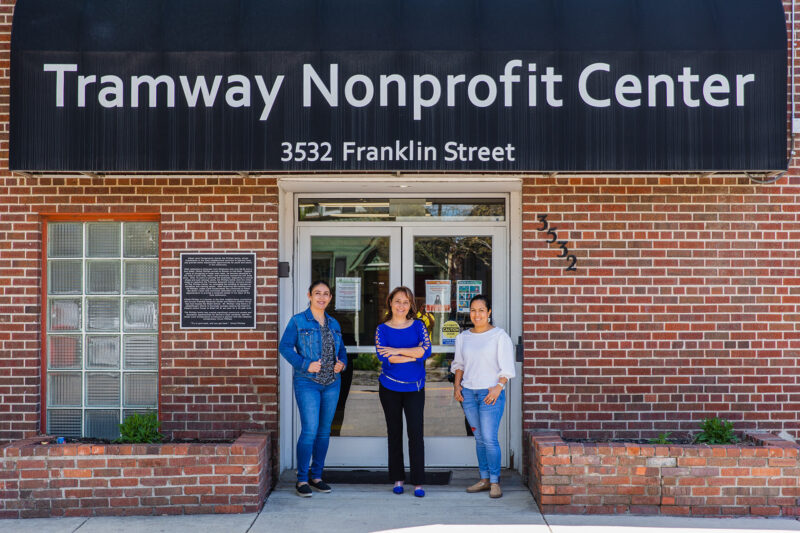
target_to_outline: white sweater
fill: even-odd
[[[472,389],[486,389],[497,385],[500,377],[504,377],[509,380],[515,376],[514,355],[514,349],[512,340],[502,328],[495,327],[482,333],[476,333],[466,330],[459,334],[456,339],[454,360],[451,364],[451,372],[458,370],[463,370],[462,387]]]

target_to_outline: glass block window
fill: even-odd
[[[128,414],[158,411],[158,241],[159,227],[157,222],[49,222],[47,229],[47,330],[47,433],[56,436],[113,439],[119,436],[119,424]]]

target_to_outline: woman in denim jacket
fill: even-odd
[[[330,286],[325,281],[314,281],[308,291],[309,309],[293,316],[282,335],[279,346],[280,354],[293,366],[293,381],[294,391],[301,419],[301,433],[296,446],[297,462],[297,474],[296,493],[302,497],[310,497],[313,489],[322,492],[330,492],[332,488],[321,479],[330,438],[330,428],[338,401],[340,388],[340,372],[346,367],[347,358],[340,327],[337,321],[324,311],[332,298]]]

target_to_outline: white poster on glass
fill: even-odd
[[[357,277],[337,277],[335,280],[335,311],[345,311],[360,312],[361,288],[361,279]]]
[[[451,289],[451,280],[426,280],[426,311],[431,312],[449,312],[451,309],[450,301]]]

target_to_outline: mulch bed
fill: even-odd
[[[165,439],[162,441],[151,444],[228,444],[232,443],[237,439]],[[93,438],[82,438],[64,437],[65,444],[115,444],[113,441],[105,439]],[[43,437],[41,443],[44,444],[48,444],[55,443],[55,438]]]
[[[571,439],[561,437],[566,442],[588,444],[606,444],[610,443],[619,444],[636,444],[643,445],[647,444],[667,446],[674,445],[679,445],[706,444],[704,443],[695,443],[692,438],[670,438],[666,444],[658,442],[653,442],[649,439]],[[751,440],[740,437],[740,441],[730,444],[734,445],[748,447],[760,446]]]

